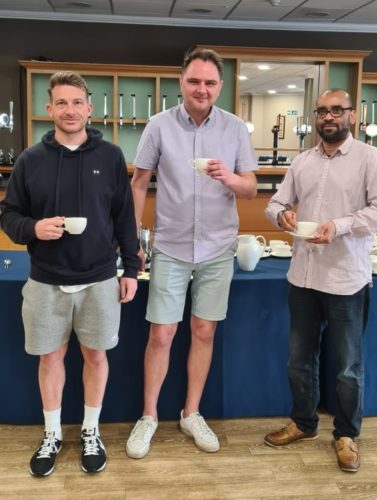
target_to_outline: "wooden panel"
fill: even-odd
[[[245,233],[260,234],[264,236],[268,242],[271,239],[282,239],[291,243],[292,239],[288,234],[272,225],[266,217],[264,212],[272,193],[262,193],[252,200],[238,199],[237,204],[240,220],[240,233]],[[153,228],[154,224],[155,191],[148,191],[142,221],[143,226]]]

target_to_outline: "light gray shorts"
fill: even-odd
[[[116,277],[95,284],[75,293],[64,293],[58,286],[41,283],[29,278],[22,290],[23,299],[22,314],[25,332],[25,349],[29,354],[38,355],[47,354],[55,351],[69,341],[72,330],[74,330],[80,343],[88,348],[96,350],[105,350],[115,347],[118,342],[121,306],[119,300],[119,283]]]
[[[153,249],[151,265],[151,271],[146,319],[152,323],[161,324],[173,324],[182,320],[188,286],[192,275],[191,295],[192,303],[191,313],[200,318],[213,321],[223,320],[226,316],[230,285],[233,276],[235,244],[223,254],[211,260],[196,264],[184,262],[173,258]]]

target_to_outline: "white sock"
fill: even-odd
[[[62,440],[61,417],[61,408],[58,408],[60,409],[49,411],[47,411],[43,410],[44,417],[45,423],[45,430],[47,433],[52,432],[54,432],[57,439]]]
[[[90,407],[86,405],[84,405],[84,418],[82,426],[82,430],[87,429],[95,429],[97,434],[99,435],[99,429],[98,431],[99,422],[99,418],[102,407],[103,406],[95,407]]]

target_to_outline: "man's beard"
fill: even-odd
[[[317,127],[317,131],[321,138],[326,142],[330,144],[344,141],[348,135],[349,131],[349,128],[344,128],[346,127],[338,128],[340,127],[336,124],[331,124],[334,128],[331,130],[324,130],[323,128],[323,124],[321,127]]]

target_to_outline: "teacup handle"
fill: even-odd
[[[195,169],[195,163],[194,158],[193,160],[192,158],[188,160],[188,164],[191,168]]]
[[[257,235],[256,238],[257,242],[259,238],[260,239],[261,239],[262,242],[264,247],[266,247],[266,240],[264,236],[262,235]]]

